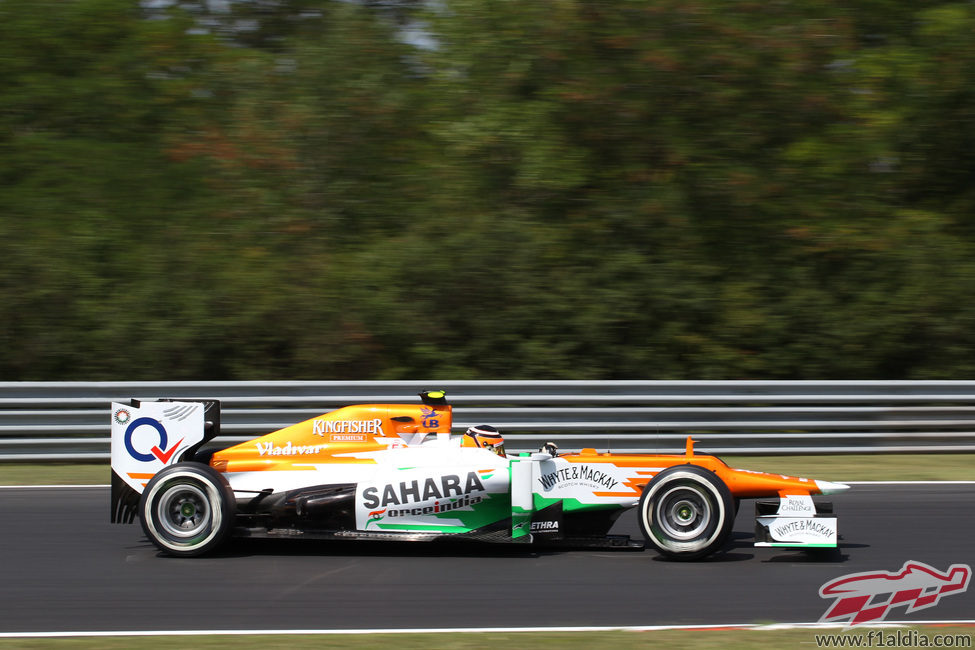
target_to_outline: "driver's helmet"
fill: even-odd
[[[490,425],[478,425],[468,428],[464,435],[462,446],[467,447],[476,447],[485,448],[497,454],[503,458],[505,457],[504,444],[503,437],[498,429]]]

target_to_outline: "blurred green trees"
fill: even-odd
[[[975,372],[975,8],[970,3],[862,1],[785,3],[649,0],[522,2],[491,0],[389,3],[291,0],[274,3],[145,7],[129,0],[3,0],[0,11],[0,380],[512,378],[971,378]]]

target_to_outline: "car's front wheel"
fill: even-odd
[[[146,535],[163,553],[175,556],[197,556],[213,550],[226,540],[233,526],[235,499],[227,481],[221,474],[210,467],[196,462],[184,462],[166,467],[149,481],[140,499],[141,524]]]
[[[670,467],[658,473],[645,488],[639,504],[639,518],[641,530],[647,542],[664,556],[679,560],[693,560],[709,555],[724,546],[731,534],[735,516],[735,504],[729,489],[712,471],[688,464]]]

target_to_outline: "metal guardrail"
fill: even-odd
[[[0,382],[0,461],[106,461],[109,457],[109,402],[162,397],[221,399],[222,437],[227,444],[243,441],[346,405],[360,403],[416,403],[420,389],[444,388],[454,408],[454,431],[461,431],[471,424],[490,423],[502,428],[509,451],[535,449],[550,439],[566,450],[593,447],[615,451],[682,451],[685,438],[692,433],[702,451],[720,454],[975,452],[975,381],[397,381],[375,382],[281,381],[269,382]]]

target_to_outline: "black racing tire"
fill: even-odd
[[[209,466],[194,462],[182,462],[164,468],[150,480],[140,498],[139,510],[142,527],[147,537],[165,554],[180,557],[198,556],[212,551],[225,541],[233,528],[236,506],[234,495],[225,477]]]
[[[730,539],[735,517],[735,504],[730,491],[721,479],[709,470],[688,464],[670,467],[658,473],[645,488],[639,503],[639,523],[646,542],[667,558],[678,560],[695,560],[709,555],[722,548]]]

